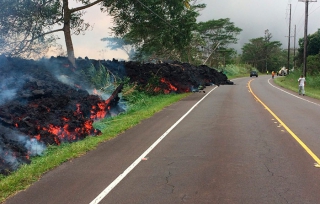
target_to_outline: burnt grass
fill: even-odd
[[[93,128],[92,124],[96,120],[116,115],[124,111],[119,104],[120,99],[119,95],[123,86],[122,82],[128,79],[130,83],[135,84],[137,88],[150,94],[160,94],[196,92],[207,86],[216,85],[229,85],[233,84],[223,73],[206,66],[194,66],[190,64],[178,62],[162,63],[140,63],[131,61],[127,62],[114,60],[105,60],[77,59],[77,68],[72,67],[65,57],[51,58],[37,61],[18,58],[9,58],[0,54],[0,174],[8,175],[22,164],[30,164],[30,157],[41,155],[48,145],[58,145],[64,142],[72,142],[81,140],[88,136],[99,136],[101,131]],[[110,86],[105,89],[104,82],[118,84],[114,86]],[[109,95],[99,94],[99,90],[108,91]]]

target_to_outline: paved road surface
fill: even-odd
[[[167,108],[110,141],[104,143],[84,156],[66,163],[43,176],[43,178],[28,189],[7,200],[6,204],[87,204],[91,203],[112,204],[135,204],[220,203],[242,203],[246,204],[283,203],[311,204],[320,203],[320,168],[315,167],[320,155],[320,102],[306,96],[301,98],[297,93],[280,89],[274,86],[270,76],[234,79],[235,85],[205,88],[206,93],[196,93]],[[151,150],[150,146],[156,142],[158,142]],[[177,124],[176,122],[183,116],[185,117]],[[174,125],[173,130],[168,131]],[[102,192],[101,197],[96,198]]]

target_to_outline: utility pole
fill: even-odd
[[[265,65],[266,63],[265,67],[266,65],[266,72],[268,72],[268,63],[267,65],[268,57],[268,45],[267,43],[266,52],[266,58],[265,62],[266,60]],[[265,30],[265,40],[268,44],[269,42],[269,30],[267,30],[269,29]]]
[[[295,24],[294,35],[294,60],[293,58],[294,63],[294,67],[293,67],[295,70],[296,66],[296,58],[295,60],[296,53],[295,55],[296,51],[296,26]]]
[[[289,74],[290,66],[290,49],[291,33],[291,5],[290,3],[290,7],[289,22],[289,33],[288,37],[289,35],[288,40],[288,55],[287,59],[288,57],[287,62],[287,74]]]
[[[303,73],[304,77],[306,77],[307,67],[307,35],[308,19],[308,6],[309,2],[317,2],[317,0],[298,0],[301,2],[305,2],[305,19],[304,36],[304,62]]]

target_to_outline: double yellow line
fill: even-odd
[[[257,101],[261,103],[269,112],[289,133],[302,147],[302,148],[306,150],[309,155],[314,159],[316,163],[313,165],[316,167],[320,167],[320,160],[304,142],[290,129],[286,125],[276,114],[271,111],[271,109],[264,104],[253,92],[250,85],[253,79],[248,82],[248,87],[251,94],[255,97]]]

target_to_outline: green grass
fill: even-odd
[[[100,129],[103,134],[99,136],[94,136],[88,137],[83,140],[73,143],[65,143],[59,146],[49,146],[42,157],[36,157],[31,159],[31,164],[22,166],[19,169],[8,176],[0,176],[0,203],[4,202],[8,197],[13,195],[20,191],[28,188],[32,184],[40,179],[42,175],[67,161],[85,154],[89,151],[95,149],[100,143],[115,137],[119,134],[138,124],[143,120],[148,118],[160,111],[165,107],[176,102],[189,95],[190,93],[184,94],[172,94],[166,95],[150,96],[143,94],[136,94],[130,99],[135,101],[136,103],[129,108],[129,110],[115,117],[104,119],[98,122],[94,123],[94,127]]]
[[[243,64],[239,64],[235,65],[231,64],[232,65],[228,65],[221,70],[219,71],[222,71],[227,75],[228,79],[232,79],[241,77],[245,77],[249,76],[250,71],[252,70],[256,70],[255,68],[250,66],[251,65]]]
[[[301,70],[295,70],[288,75],[284,77],[275,77],[274,82],[280,86],[287,89],[298,92],[298,79],[300,76],[302,72]],[[232,79],[240,77],[248,77],[250,72],[250,70],[256,70],[255,68],[248,65],[227,65],[223,70],[226,74],[228,78],[228,79]],[[306,81],[305,91],[307,96],[318,99],[320,99],[320,76],[316,75],[318,76],[307,76]],[[258,74],[261,75],[261,73]],[[265,73],[262,74],[265,75]]]
[[[275,80],[275,83],[282,87],[293,91],[298,92],[298,78],[300,77],[301,73],[301,71],[293,71],[295,72],[290,72],[290,74],[284,77],[275,77],[274,82]],[[311,97],[313,98],[320,99],[320,77],[318,76],[307,76],[306,79],[305,91],[306,95]]]
[[[98,122],[94,123],[94,127],[100,129],[103,133],[102,135],[89,137],[81,141],[73,143],[65,143],[59,146],[51,146],[45,151],[44,156],[32,158],[32,161],[30,165],[24,165],[9,176],[0,176],[0,203],[4,202],[8,197],[14,195],[19,191],[27,188],[32,184],[40,179],[43,174],[51,170],[65,162],[85,154],[89,151],[95,149],[100,143],[115,137],[119,134],[138,124],[143,120],[148,118],[160,111],[165,107],[180,100],[190,94],[166,95],[150,96],[134,91],[132,92],[129,101],[133,105],[129,107],[128,111],[117,116],[116,117],[104,119]],[[294,91],[298,91],[298,84],[297,80],[301,72],[296,71],[285,77],[276,77],[274,82],[283,87]],[[311,77],[307,77],[306,91],[306,95],[320,99],[320,77]],[[229,79],[240,77],[248,77],[251,68],[244,66],[233,66],[227,66],[225,72]]]

